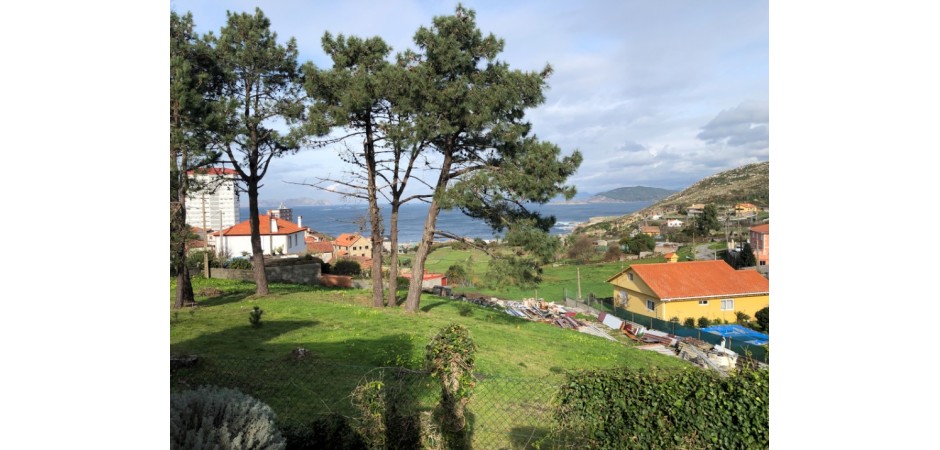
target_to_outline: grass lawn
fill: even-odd
[[[538,296],[548,301],[562,302],[567,291],[568,298],[576,298],[578,294],[578,275],[580,271],[581,297],[586,298],[592,293],[598,297],[612,297],[613,287],[606,281],[632,264],[657,263],[666,262],[662,257],[656,257],[626,262],[616,262],[578,265],[549,265],[543,266],[542,281],[538,287]],[[535,289],[524,290],[516,287],[488,288],[466,287],[455,287],[454,292],[475,293],[496,296],[502,298],[517,300],[535,297]]]
[[[254,284],[236,281],[193,279],[199,307],[170,311],[170,352],[175,355],[196,354],[202,359],[196,367],[171,371],[171,385],[175,390],[207,383],[236,387],[265,401],[278,413],[279,423],[306,423],[315,415],[334,412],[354,416],[348,395],[362,381],[388,375],[387,365],[418,371],[422,368],[426,343],[442,328],[453,321],[465,325],[479,348],[476,356],[477,390],[469,408],[475,412],[477,448],[512,447],[520,432],[533,432],[536,422],[550,419],[550,399],[565,371],[613,367],[670,369],[688,367],[683,361],[582,333],[511,317],[504,313],[429,295],[423,296],[419,313],[406,314],[399,308],[376,309],[368,307],[370,291],[333,289],[272,283],[270,296],[254,298]],[[430,410],[440,389],[425,375],[409,375],[408,392],[416,409]],[[619,270],[619,263],[612,266],[582,267],[582,290],[587,277],[604,280]],[[260,328],[249,325],[249,313],[256,304],[264,311]],[[290,355],[298,346],[310,350],[310,356],[299,360]],[[558,269],[559,280],[568,272]],[[171,305],[175,281],[171,280]]]

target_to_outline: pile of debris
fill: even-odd
[[[532,298],[521,301],[511,301],[505,302],[505,309],[506,313],[517,317],[525,318],[529,320],[546,323],[553,324],[562,328],[578,330],[581,327],[586,325],[586,323],[575,318],[576,313],[552,302],[546,302],[542,299],[536,299]]]

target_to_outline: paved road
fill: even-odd
[[[695,248],[695,260],[709,260],[716,259],[716,254],[717,250],[710,249],[707,247],[711,244],[697,244]]]

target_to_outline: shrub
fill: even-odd
[[[304,426],[293,424],[285,426],[282,432],[289,450],[314,450],[325,449],[356,450],[366,448],[366,445],[362,438],[350,425],[348,420],[343,416],[337,413],[333,413],[325,417],[315,420]]]
[[[230,260],[228,264],[228,268],[232,269],[247,270],[251,270],[253,267],[252,263],[249,259],[241,258],[236,258],[231,260]]]
[[[459,315],[466,317],[472,316],[474,311],[473,307],[466,303],[460,302],[457,307]]]
[[[434,415],[447,448],[456,449],[469,448],[472,440],[466,408],[476,383],[473,373],[475,366],[475,352],[477,347],[469,335],[469,331],[461,325],[453,323],[441,330],[426,347],[426,363],[432,377],[439,379],[441,386],[441,400]]]
[[[678,316],[675,316],[671,318],[670,317],[669,322],[676,323],[680,323],[680,320]]]
[[[744,369],[735,375],[723,378],[712,372],[695,369],[686,369],[678,372],[667,371],[601,370],[569,373],[559,392],[554,413],[558,426],[557,433],[559,448],[633,449],[769,449],[769,371]]]
[[[361,274],[361,267],[358,262],[353,260],[344,259],[338,261],[333,265],[332,270],[332,274],[339,275],[345,275],[356,276]]]
[[[736,314],[737,323],[741,324],[745,324],[750,320],[750,316],[745,313],[739,310]]]
[[[695,319],[690,317],[689,317],[684,320],[683,325],[686,327],[691,328],[695,328]]]
[[[698,328],[705,328],[710,326],[711,325],[711,321],[706,317],[703,316],[698,319],[697,324]]]
[[[755,318],[758,324],[761,328],[767,332],[769,332],[769,306],[755,312]]]
[[[231,449],[284,449],[286,444],[282,435],[275,425],[275,414],[271,408],[262,402],[237,390],[210,386],[205,386],[197,389],[175,393],[171,393],[171,443],[170,447],[176,449],[199,449],[206,448]]]
[[[261,310],[259,306],[254,306],[252,310],[249,315],[249,321],[253,327],[259,327],[262,325],[261,320],[261,315],[263,314],[263,310]]]

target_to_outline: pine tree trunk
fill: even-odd
[[[398,231],[397,224],[399,206],[396,199],[391,205],[390,222],[390,261],[388,275],[388,289],[389,289],[387,306],[392,307],[397,306],[397,297],[398,257]]]
[[[435,189],[435,194],[430,204],[421,239],[412,266],[411,281],[405,305],[405,311],[411,313],[415,312],[419,306],[426,260],[432,243],[438,215],[440,210],[439,201],[447,186],[452,159],[448,152],[444,157],[438,182]]]
[[[366,123],[366,161],[368,182],[367,190],[369,205],[369,212],[371,223],[372,260],[371,273],[373,297],[373,307],[380,308],[384,307],[384,290],[382,272],[382,261],[383,223],[377,201],[376,172],[376,159],[370,118]]]
[[[250,223],[253,271],[256,284],[256,295],[266,295],[269,293],[268,282],[266,277],[263,251],[261,243],[260,230],[260,220],[258,202],[258,191],[257,180],[250,180],[248,184],[249,208]]]

